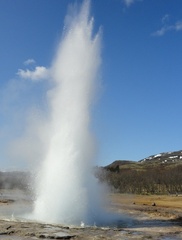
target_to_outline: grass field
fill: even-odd
[[[177,208],[181,208],[182,210],[182,195],[177,195],[179,196],[173,195],[141,195],[123,194],[113,194],[112,193],[111,198],[114,203],[121,204],[129,205],[133,204],[138,205],[144,205],[151,206],[155,203],[156,206],[161,207],[176,209]]]
[[[111,207],[114,211],[119,212],[124,214],[128,214],[131,216],[140,217],[144,214],[148,218],[152,219],[175,220],[182,221],[182,195],[177,196],[175,195],[143,195],[123,194],[111,194],[110,196],[110,200],[112,204]]]

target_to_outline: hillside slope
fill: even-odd
[[[182,150],[178,150],[180,151],[166,152],[165,152],[153,155],[150,156],[145,158],[138,161],[126,160],[117,160],[110,164],[104,167],[107,170],[116,170],[116,171],[120,169],[133,169],[137,170],[145,168],[152,167],[150,166],[157,167],[161,166],[165,167],[181,165],[182,163]]]
[[[157,194],[182,193],[182,150],[178,151],[161,153],[149,156],[137,162],[136,161],[120,160],[115,161],[107,166],[103,167],[101,171],[97,175],[101,182],[106,182],[110,185],[112,190],[123,193],[153,194]]]

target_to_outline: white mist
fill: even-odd
[[[64,224],[79,224],[83,222],[87,224],[94,224],[100,217],[100,191],[96,180],[93,176],[93,170],[95,154],[94,138],[90,131],[91,107],[93,101],[97,83],[98,72],[100,63],[100,34],[93,36],[93,19],[89,17],[89,1],[85,1],[82,6],[78,14],[74,15],[73,17],[67,16],[67,27],[64,33],[51,69],[52,71],[52,79],[54,83],[54,87],[49,93],[48,99],[50,107],[50,118],[48,126],[50,134],[50,141],[47,150],[47,154],[39,175],[37,189],[36,188],[37,197],[34,208],[34,218],[46,222],[56,222]]]

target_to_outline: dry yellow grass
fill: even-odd
[[[177,196],[175,195],[141,195],[123,194],[112,194],[111,197],[112,202],[118,204],[130,205],[132,204],[141,205],[145,205],[152,206],[153,202],[154,203],[159,207],[172,208],[181,208],[182,210],[182,195]]]

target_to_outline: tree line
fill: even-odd
[[[106,182],[110,186],[111,190],[121,193],[144,194],[177,194],[182,193],[182,164],[175,167],[161,168],[159,166],[141,170],[131,169],[120,169],[116,167],[115,169],[104,169],[104,168],[97,170],[96,176],[98,177],[101,182]]]

